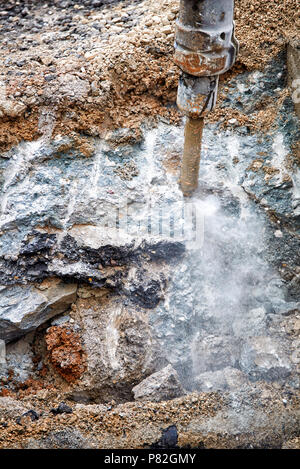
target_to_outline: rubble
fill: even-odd
[[[171,365],[170,365],[153,374],[148,377],[132,389],[134,396],[135,400],[140,401],[144,401],[159,402],[168,400],[176,398],[182,396],[185,392],[181,384],[177,373]]]
[[[55,108],[56,122],[53,128],[54,136],[63,133],[67,135],[74,131],[96,136],[104,136],[108,129],[123,127],[139,132],[140,123],[146,118],[155,122],[160,115],[169,122],[179,122],[178,114],[174,107],[166,104],[174,104],[179,72],[172,62],[174,35],[174,24],[179,7],[179,0],[145,0],[133,3],[126,1],[102,2],[94,4],[86,0],[70,14],[70,3],[63,7],[57,2],[51,1],[48,5],[27,3],[23,0],[21,5],[13,3],[2,13],[0,21],[2,38],[0,78],[6,85],[9,103],[16,102],[6,118],[1,122],[0,135],[0,145],[7,149],[22,139],[32,140],[39,134],[38,123],[41,112],[49,105]],[[297,11],[294,0],[287,0],[283,7],[279,2],[271,6],[258,0],[237,0],[235,10],[236,32],[240,45],[239,61],[234,71],[261,69],[280,52],[286,43],[296,35]],[[220,107],[213,115],[216,122],[219,118]],[[227,121],[236,117],[228,114]],[[22,10],[27,13],[20,17]]]

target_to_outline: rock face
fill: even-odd
[[[258,336],[249,340],[249,343],[242,349],[240,362],[242,370],[246,372],[251,378],[258,379],[274,380],[287,377],[291,371],[291,363],[287,356],[285,356],[282,345],[281,343],[276,342],[270,337]]]
[[[237,368],[226,367],[222,369],[215,371],[208,371],[204,373],[199,374],[195,379],[195,383],[198,390],[204,392],[209,392],[212,390],[218,390],[222,391],[227,390],[239,390],[245,388],[249,384],[245,375]]]
[[[289,42],[287,50],[288,78],[290,88],[291,86],[293,100],[295,107],[296,113],[300,119],[300,83],[299,79],[300,73],[300,39],[294,39]]]
[[[148,324],[147,317],[145,313],[133,307],[125,306],[122,300],[102,297],[99,302],[96,298],[81,300],[78,306],[78,311],[81,318],[80,326],[83,346],[86,355],[87,365],[86,370],[79,383],[75,383],[70,394],[75,401],[84,402],[108,402],[112,399],[123,400],[130,399],[132,395],[131,391],[132,387],[165,363],[165,358]]]
[[[239,356],[239,345],[237,339],[230,336],[212,336],[208,335],[203,338],[200,336],[196,337],[193,346],[194,369],[196,374],[211,370],[216,370],[224,368],[227,366],[236,366],[236,357]]]
[[[235,8],[241,31],[240,65],[221,85],[217,110],[206,119],[198,190],[190,200],[184,199],[177,183],[185,129],[175,106],[178,71],[172,62],[173,27],[179,3],[172,0],[123,1],[84,1],[73,7],[69,1],[17,2],[9,1],[0,16],[0,35],[5,33],[0,50],[0,397],[0,447],[34,448],[233,447],[276,447],[293,444],[299,427],[300,209],[300,171],[295,146],[298,136],[298,121],[294,109],[294,84],[298,63],[296,45],[290,41],[288,60],[281,44],[297,8],[292,0],[271,7],[255,0],[255,16],[249,8]],[[62,400],[72,411],[56,415]],[[271,13],[276,28],[265,29],[270,17],[263,13]],[[256,39],[249,33],[251,23]]]
[[[179,397],[185,393],[185,392],[181,384],[177,373],[171,365],[168,366],[150,376],[133,388],[134,398],[138,401],[146,401],[159,402],[172,399]]]
[[[5,342],[4,340],[0,340],[0,365],[5,363],[6,361],[6,353]]]
[[[34,332],[28,334],[23,338],[14,342],[10,343],[6,345],[6,359],[4,364],[0,368],[1,372],[1,377],[6,383],[12,376],[16,383],[17,382],[22,383],[29,379],[34,373],[34,365],[33,361],[34,355],[32,347],[33,341]]]

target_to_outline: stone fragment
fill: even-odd
[[[162,32],[167,35],[168,34],[172,33],[173,29],[171,25],[167,25],[162,28]]]
[[[58,281],[53,283],[48,289],[42,292],[36,288],[17,286],[4,288],[1,292],[0,303],[0,339],[9,342],[26,334],[56,315],[66,311],[71,304],[76,300],[77,284],[66,284]]]
[[[146,401],[159,402],[176,398],[186,394],[179,380],[178,374],[174,368],[170,364],[164,368],[153,374],[145,379],[140,383],[132,389],[134,396],[135,400]]]
[[[22,425],[22,418],[28,418],[33,422],[38,420],[39,419],[39,415],[35,410],[31,409],[30,410],[26,412],[21,416],[16,419],[16,423],[20,425]]]
[[[26,104],[25,106],[22,102],[14,101],[16,100],[8,99],[7,96],[6,87],[4,83],[0,81],[0,117],[5,116],[11,117],[13,118],[18,116],[24,113],[26,109]]]
[[[4,115],[14,118],[19,116],[24,113],[26,109],[26,105],[22,104],[24,103],[13,101],[7,100],[0,103],[0,110],[1,116]]]

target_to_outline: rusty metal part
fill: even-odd
[[[175,50],[174,61],[183,71],[191,75],[198,76],[207,76],[218,75],[228,70],[234,64],[238,49],[238,43],[234,35],[234,24],[233,20],[234,0],[180,0],[180,13],[176,24],[175,41]]]
[[[227,71],[235,61],[239,46],[234,34],[234,24],[233,20],[234,0],[180,0],[180,13],[176,24],[174,61],[180,67],[183,72],[179,82],[177,97],[177,104],[179,108],[187,117],[185,129],[185,136],[184,153],[182,162],[180,183],[182,191],[185,196],[191,195],[198,185],[198,177],[200,161],[202,133],[204,124],[204,116],[214,108],[216,101],[219,75]]]
[[[202,117],[214,108],[216,101],[218,86],[218,81],[219,77],[195,77],[182,72],[182,74],[179,81],[177,97],[177,106],[187,116],[195,119]]]
[[[198,186],[198,177],[200,164],[201,148],[202,135],[204,123],[204,118],[195,119],[187,117],[185,128],[185,135],[184,152],[181,167],[180,185],[184,196],[191,196],[192,194]]]

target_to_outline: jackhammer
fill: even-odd
[[[179,16],[176,23],[175,38],[175,48],[174,61],[181,68],[182,72],[178,85],[177,104],[179,108],[186,116],[184,151],[181,168],[180,185],[184,196],[191,196],[193,192],[198,186],[198,177],[200,161],[202,133],[205,115],[215,107],[218,88],[219,75],[230,69],[234,63],[238,52],[239,46],[234,34],[234,0],[180,0]]]

